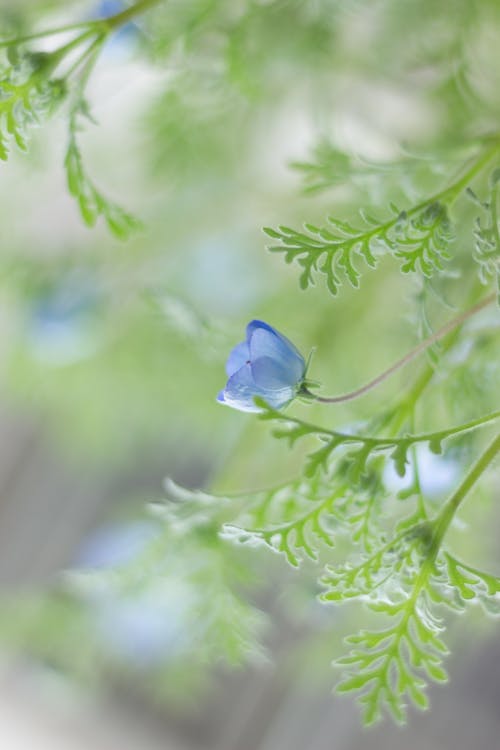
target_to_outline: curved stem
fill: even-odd
[[[375,378],[359,388],[339,396],[331,397],[324,397],[312,393],[304,386],[300,393],[321,403],[339,403],[357,398],[378,385],[399,369],[408,363],[431,345],[444,337],[453,330],[462,324],[469,318],[493,302],[497,298],[494,292],[446,324],[439,330],[416,346],[415,348]]]

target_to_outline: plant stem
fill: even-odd
[[[28,35],[0,41],[0,48],[3,48],[17,45],[32,41],[49,36],[55,36],[60,34],[83,29],[88,29],[95,25],[103,23],[100,20],[91,20],[87,21],[66,25]]]
[[[138,2],[115,15],[104,20],[105,24],[112,30],[114,30],[130,21],[131,19],[140,14],[162,1],[163,0],[139,0]]]
[[[136,4],[114,15],[107,18],[101,18],[60,26],[31,34],[0,41],[0,48],[4,48],[21,44],[50,36],[55,36],[64,33],[86,29],[92,33],[112,32],[129,21],[136,16],[144,12],[154,5],[159,3],[162,0],[140,0]]]
[[[409,362],[431,345],[441,339],[456,328],[463,324],[466,320],[490,304],[496,299],[496,292],[489,295],[461,314],[450,321],[435,333],[419,344],[411,351],[375,378],[359,388],[347,393],[334,397],[323,397],[312,393],[304,386],[300,393],[321,403],[339,403],[354,399],[364,394],[385,380],[391,375]]]
[[[360,443],[368,445],[375,450],[383,450],[398,446],[427,442],[441,442],[449,438],[469,431],[500,419],[500,409],[456,426],[432,432],[406,434],[402,437],[392,436],[384,437],[370,436],[353,433],[345,433],[312,424],[303,420],[283,415],[279,412],[272,412],[274,416],[288,423],[296,424],[305,428],[304,434],[311,434],[340,439],[342,443]]]
[[[461,484],[447,502],[437,519],[433,540],[433,546],[437,551],[440,546],[443,538],[458,508],[465,498],[471,489],[500,451],[500,434],[498,434],[472,467],[464,479]]]
[[[66,44],[57,49],[51,53],[51,70],[55,69],[63,59],[69,52],[82,44],[82,43],[96,34],[91,28]]]
[[[496,134],[492,139],[493,145],[482,153],[480,157],[474,159],[471,167],[456,181],[436,194],[410,209],[406,213],[408,217],[418,213],[425,208],[434,203],[438,203],[444,200],[449,206],[457,199],[461,192],[476,175],[480,173],[491,160],[500,151],[500,137]]]
[[[482,154],[479,158],[475,160],[470,168],[453,184],[439,193],[434,197],[434,201],[439,201],[451,194],[452,202],[477,174],[481,172],[488,163],[498,152],[500,148],[500,141],[497,134],[493,139],[493,145]]]
[[[78,89],[81,94],[91,72],[91,68],[88,64],[90,57],[92,60],[92,67],[96,59],[98,51],[104,42],[106,37],[103,35],[99,35],[75,62],[69,68],[66,73],[66,77],[70,77],[73,73],[85,63],[85,67],[84,72],[80,78]]]

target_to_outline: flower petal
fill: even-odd
[[[254,412],[262,411],[254,402],[255,397],[261,397],[271,408],[280,409],[295,398],[305,377],[306,365],[304,358],[291,342],[268,324],[258,320],[253,320],[247,326],[246,341],[236,345],[230,353],[226,365],[226,370],[229,377],[225,389],[216,396],[218,401],[241,411]]]
[[[226,363],[226,372],[229,378],[250,360],[250,353],[247,341],[238,344],[231,350]]]
[[[269,357],[261,357],[251,364],[252,372],[256,387],[262,392],[262,396],[269,406],[276,409],[280,409],[291,401],[296,396],[298,385],[296,381],[290,381],[290,372],[282,367],[282,365]]]
[[[303,380],[306,367],[305,360],[293,344],[285,337],[278,333],[275,329],[261,321],[254,320],[247,327],[247,337],[250,353],[250,360],[253,362],[262,357],[269,357],[282,365],[285,370],[289,372],[289,377],[286,381],[290,384],[296,384]]]
[[[250,364],[246,364],[230,377],[222,394],[223,398],[219,398],[221,393],[217,399],[232,407],[242,411],[255,412],[261,411],[255,404],[253,400],[255,396],[265,396],[256,386],[253,377]]]
[[[294,392],[297,382],[290,372],[283,366],[282,362],[276,360],[270,357],[260,357],[251,362],[251,368],[254,381],[256,386],[264,390],[275,391],[285,390]]]

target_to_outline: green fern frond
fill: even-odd
[[[305,193],[320,192],[343,183],[366,185],[371,180],[378,179],[382,174],[387,182],[394,176],[401,185],[402,174],[407,178],[409,174],[418,177],[431,173],[436,174],[443,166],[435,154],[413,155],[403,153],[394,161],[371,161],[354,153],[347,153],[334,145],[331,141],[322,137],[313,148],[310,159],[291,162],[290,167],[301,175]],[[448,150],[442,149],[439,156],[447,165],[462,158],[461,152],[452,147]]]
[[[420,522],[403,531],[357,563],[329,568],[320,582],[328,588],[320,597],[325,602],[338,602],[355,599],[365,602],[374,610],[390,618],[392,624],[381,630],[365,631],[347,638],[346,642],[355,648],[335,663],[346,670],[337,688],[339,693],[358,692],[366,724],[371,724],[381,719],[386,710],[398,722],[405,723],[408,699],[419,708],[426,708],[428,704],[425,688],[428,681],[444,682],[448,677],[441,664],[447,649],[440,636],[444,624],[435,612],[428,590],[434,570],[433,525],[428,522]]]
[[[111,232],[119,239],[124,240],[141,229],[142,225],[140,221],[130,213],[115,203],[106,198],[98,189],[89,177],[84,167],[81,153],[76,138],[76,125],[73,118],[70,128],[70,136],[64,164],[66,171],[68,188],[70,193],[77,201],[83,221],[91,228],[95,225],[99,217],[103,218]]]
[[[225,525],[222,532],[224,536],[240,543],[264,544],[272,550],[283,554],[291,566],[297,567],[304,558],[317,560],[321,546],[334,547],[333,535],[339,521],[336,515],[336,503],[343,493],[344,488],[330,489],[326,486],[321,493],[318,487],[313,488],[307,483],[294,484],[282,489],[278,512],[283,516],[280,520],[276,519],[277,513],[275,508],[272,521],[265,526],[260,527],[254,524],[260,513],[260,509],[263,505],[267,508],[270,502],[269,496],[265,497],[245,514],[244,519]]]
[[[442,624],[429,610],[425,592],[397,604],[381,604],[380,609],[395,620],[394,624],[380,631],[364,631],[346,639],[347,643],[354,647],[348,655],[337,660],[336,665],[345,668],[345,675],[336,688],[339,693],[358,693],[365,724],[369,725],[381,720],[386,709],[398,723],[405,723],[407,712],[407,698],[419,709],[428,708],[428,700],[425,690],[428,681],[446,682],[448,678],[441,661],[449,651],[441,638]]]
[[[404,529],[397,536],[376,549],[372,554],[365,555],[355,563],[348,562],[334,567],[328,566],[325,573],[320,580],[321,584],[327,588],[320,598],[324,602],[341,601],[353,598],[362,599],[373,604],[381,601],[395,603],[402,598],[406,598],[406,591],[403,585],[418,569],[422,559],[422,546],[427,545],[431,526],[426,522],[412,523],[411,529]]]
[[[319,476],[311,479],[299,478],[265,491],[245,493],[233,496],[219,496],[196,490],[187,490],[169,480],[166,486],[169,502],[155,507],[155,515],[162,517],[171,527],[179,531],[200,528],[220,529],[220,536],[232,542],[254,546],[263,544],[273,550],[284,554],[290,564],[296,568],[304,557],[316,559],[322,545],[333,546],[332,534],[335,521],[335,504],[344,492],[344,487],[332,487],[331,482]]]
[[[447,650],[441,636],[444,626],[440,613],[443,607],[462,612],[468,602],[479,603],[492,614],[500,615],[500,578],[463,563],[441,547],[444,536],[465,493],[498,452],[500,440],[497,436],[478,460],[462,483],[433,521],[423,520],[418,508],[410,526],[407,519],[393,538],[380,544],[374,552],[354,562],[328,568],[320,581],[327,588],[320,597],[327,602],[357,600],[367,603],[374,611],[390,619],[391,625],[381,630],[365,631],[347,638],[347,643],[355,647],[336,663],[346,669],[337,690],[342,693],[358,693],[366,725],[378,721],[386,711],[398,722],[406,722],[407,699],[420,708],[427,708],[425,689],[427,681],[444,682],[448,678],[441,662]]]
[[[9,143],[12,139],[20,150],[26,151],[29,130],[39,125],[49,117],[66,96],[66,86],[64,80],[47,78],[34,70],[31,65],[22,65],[18,69],[10,68],[5,72],[0,82],[0,159],[7,160],[9,153]]]
[[[404,212],[391,204],[392,218],[381,221],[364,212],[360,212],[363,225],[357,226],[329,215],[327,227],[320,227],[310,224],[304,224],[305,231],[298,231],[282,225],[278,229],[264,228],[265,234],[281,243],[269,247],[269,251],[284,253],[286,263],[298,262],[303,268],[300,278],[300,286],[304,289],[315,282],[316,275],[325,275],[328,290],[335,296],[344,282],[348,281],[355,288],[359,287],[361,274],[355,260],[362,259],[369,268],[375,268],[381,255],[389,254],[402,261],[401,270],[406,273],[420,271],[426,276],[443,269],[443,264],[450,256],[447,249],[453,238],[446,205],[436,201],[431,201]]]
[[[256,403],[262,410],[259,416],[260,420],[277,422],[279,426],[273,430],[273,436],[287,440],[291,446],[304,437],[315,436],[323,445],[308,454],[304,467],[304,476],[313,477],[319,470],[328,471],[331,456],[339,449],[345,459],[341,465],[353,484],[358,484],[366,471],[368,460],[377,454],[390,452],[390,458],[398,475],[404,478],[408,462],[408,453],[411,447],[419,443],[427,443],[431,452],[441,454],[443,450],[443,442],[451,438],[476,429],[500,418],[500,411],[493,412],[477,419],[443,430],[426,433],[384,437],[331,430],[283,413],[271,408],[261,399],[255,399]]]
[[[340,287],[347,281],[355,288],[359,287],[361,273],[356,261],[362,260],[370,268],[375,268],[381,255],[391,255],[401,262],[401,270],[405,273],[421,272],[426,278],[443,270],[445,262],[450,258],[449,247],[455,237],[449,215],[449,209],[464,192],[470,189],[469,183],[479,174],[499,151],[498,139],[486,140],[486,146],[460,178],[432,197],[407,209],[402,210],[391,202],[389,206],[393,216],[383,221],[361,210],[360,214],[362,223],[358,225],[331,216],[327,217],[328,225],[320,227],[306,222],[300,231],[282,225],[275,229],[267,227],[263,230],[270,238],[279,242],[267,248],[272,252],[283,253],[286,263],[297,262],[303,269],[300,275],[300,285],[303,290],[315,283],[316,276],[324,276],[330,293],[336,295]]]
[[[360,272],[355,264],[356,259],[362,259],[371,268],[375,268],[377,263],[374,253],[374,246],[388,241],[386,234],[388,223],[383,223],[374,227],[368,226],[363,230],[332,217],[328,217],[329,226],[320,227],[310,224],[304,224],[305,233],[282,225],[276,230],[264,227],[264,232],[273,239],[278,240],[281,244],[268,247],[269,251],[284,253],[286,262],[291,263],[295,261],[303,268],[300,278],[300,285],[303,290],[314,284],[316,275],[321,274],[325,276],[328,288],[334,296],[347,279],[355,289],[359,286]]]
[[[431,277],[435,271],[443,271],[444,263],[451,258],[448,248],[454,237],[446,206],[438,201],[431,204],[415,217],[407,221],[402,219],[395,228],[394,238],[394,256],[402,260],[401,270],[405,273],[420,271],[426,277]]]
[[[490,181],[491,189],[488,201],[481,203],[481,207],[486,210],[486,222],[479,217],[476,218],[473,231],[474,242],[473,257],[478,266],[479,278],[483,284],[487,284],[493,279],[496,283],[498,291],[498,301],[500,305],[500,231],[498,211],[498,195],[500,175],[500,169],[495,169]]]
[[[264,544],[274,551],[283,554],[292,566],[298,567],[305,558],[317,560],[323,547],[334,547],[338,536],[347,536],[355,544],[359,543],[369,552],[380,538],[381,532],[379,519],[381,506],[387,494],[380,477],[380,465],[375,471],[371,464],[357,485],[353,484],[350,472],[349,455],[330,465],[328,473],[320,472],[309,475],[267,492],[246,496],[245,509],[224,526],[223,534],[234,541],[252,545]]]
[[[460,610],[464,609],[467,603],[480,603],[486,611],[492,614],[500,615],[500,577],[482,571],[459,560],[445,550],[437,560],[436,567],[437,574],[434,583],[433,591],[437,601],[445,603],[449,607]]]
[[[317,192],[338,184],[347,178],[351,179],[361,167],[355,167],[347,154],[336,148],[329,141],[322,139],[315,148],[310,161],[295,161],[290,164],[291,168],[301,173],[303,177],[306,192]]]

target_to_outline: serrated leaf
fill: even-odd
[[[141,222],[132,215],[116,204],[108,200],[96,187],[87,174],[84,168],[81,154],[75,138],[76,124],[73,124],[65,159],[65,166],[67,178],[68,189],[71,195],[76,199],[83,219],[87,226],[93,227],[99,217],[103,217],[110,231],[120,240],[124,240],[142,227]]]
[[[408,444],[402,443],[397,445],[397,446],[391,454],[391,459],[393,460],[396,472],[400,477],[404,477],[406,473],[406,467],[409,463],[408,456]]]

